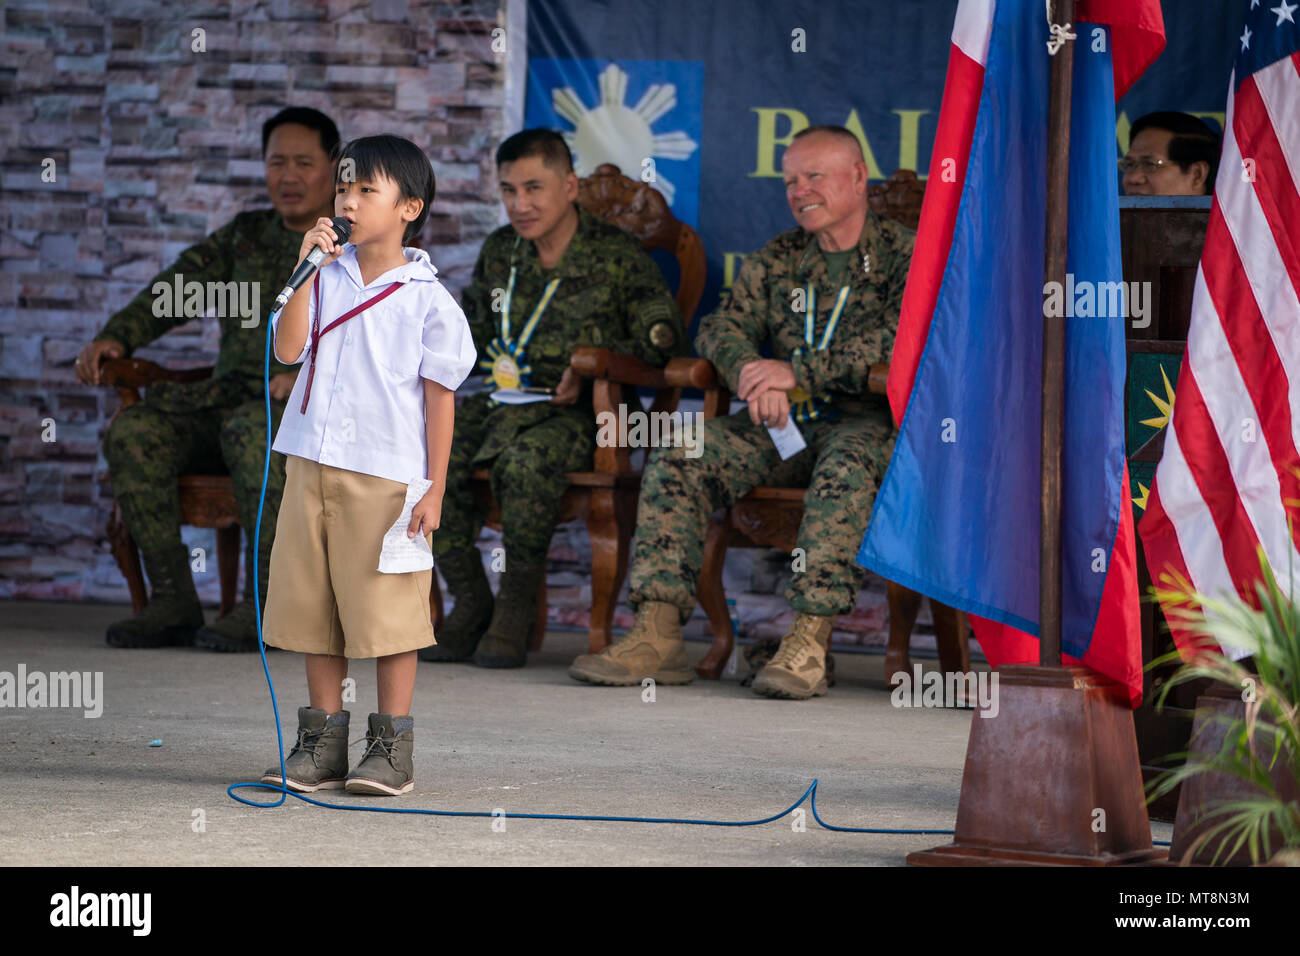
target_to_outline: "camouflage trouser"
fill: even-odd
[[[181,515],[177,479],[180,474],[230,474],[240,522],[245,535],[245,599],[252,599],[252,545],[267,446],[265,403],[261,398],[230,407],[203,408],[181,414],[160,410],[142,401],[123,410],[106,433],[103,448],[115,497],[125,524],[148,561],[151,556],[161,560],[183,548],[180,531]],[[285,456],[272,452],[261,528],[259,565],[261,598],[266,601],[266,577],[284,480]],[[271,400],[272,434],[279,424],[286,402]]]
[[[851,611],[864,572],[855,562],[874,499],[893,450],[894,430],[887,415],[800,424],[807,448],[783,462],[765,428],[753,425],[746,409],[736,414],[705,421],[700,458],[686,458],[684,447],[655,448],[644,472],[630,571],[629,603],[635,607],[645,601],[666,602],[680,607],[683,623],[693,610],[710,516],[760,485],[808,488],[796,543],[803,553],[803,571],[798,563],[784,596],[794,610],[820,615],[840,615]]]
[[[471,474],[479,468],[489,467],[491,492],[500,509],[503,544],[507,555],[524,563],[544,562],[559,517],[563,496],[568,484],[565,472],[591,470],[595,443],[595,421],[585,424],[570,416],[550,418],[516,433],[502,451],[489,461],[474,460],[484,441],[486,419],[491,411],[485,393],[470,397],[457,409],[440,525],[434,536],[434,553],[439,556],[474,544],[487,516],[471,487]]]

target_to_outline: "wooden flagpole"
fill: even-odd
[[[1041,396],[1040,599],[1039,662],[1042,667],[1061,667],[1062,568],[1061,555],[1062,468],[1065,386],[1065,315],[1052,315],[1044,308]],[[1051,58],[1049,88],[1049,114],[1046,166],[1045,247],[1044,283],[1057,282],[1056,288],[1065,288],[1067,258],[1069,201],[1069,160],[1074,42],[1066,40]],[[1073,0],[1062,0],[1057,4],[1060,21],[1067,25],[1073,21]]]

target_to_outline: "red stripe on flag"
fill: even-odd
[[[1147,505],[1140,523],[1140,528],[1151,581],[1158,586],[1174,586],[1179,578],[1191,583],[1191,575],[1177,537],[1176,529],[1164,509],[1157,487],[1152,487],[1148,493]]]
[[[1038,664],[1040,655],[1038,638],[1007,625],[974,615],[969,616],[973,632],[991,668],[1014,664]],[[1062,666],[1086,666],[1084,662],[1062,652]],[[1136,696],[1140,702],[1142,692],[1140,680]],[[1130,699],[1132,702],[1132,691],[1130,687]]]
[[[1155,588],[1183,591],[1196,586],[1179,543],[1176,530],[1164,509],[1156,486],[1149,491],[1147,507],[1140,524],[1140,531],[1148,563],[1149,574]],[[1187,659],[1197,647],[1207,647],[1212,650],[1219,650],[1219,646],[1202,635],[1188,630],[1177,616],[1170,616],[1166,605],[1166,620],[1175,644]]]
[[[983,85],[984,68],[954,44],[951,49],[935,139],[912,260],[900,310],[899,328],[893,346],[887,392],[896,422],[902,421],[929,330],[949,257]]]
[[[1039,659],[1039,646],[1037,637],[1004,624],[974,615],[969,615],[973,632],[990,666],[996,668],[1007,664],[1026,663],[1037,664]]]
[[[1107,574],[1097,618],[1088,650],[1081,658],[1084,664],[1125,686],[1129,693],[1131,707],[1136,708],[1142,703],[1143,689],[1140,608],[1140,595],[1137,581],[1135,532],[1132,513],[1130,476],[1125,462],[1119,503],[1120,515],[1115,540],[1111,549]]]

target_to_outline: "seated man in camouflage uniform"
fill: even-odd
[[[138,615],[110,625],[106,642],[115,647],[150,647],[195,643],[220,651],[256,651],[252,548],[266,453],[266,416],[263,393],[266,314],[296,264],[303,235],[321,216],[333,215],[334,176],[331,156],[340,138],[333,120],[313,109],[289,107],[266,122],[262,132],[267,185],[273,208],[243,213],[182,254],[123,309],[114,314],[76,360],[80,381],[99,385],[101,360],[126,356],[195,316],[190,308],[159,308],[153,284],[162,283],[168,297],[176,284],[237,283],[259,310],[254,322],[239,315],[227,290],[219,307],[221,338],[213,378],[191,383],[160,383],[149,388],[143,401],[125,409],[107,431],[103,447],[116,500],[126,526],[140,548],[152,592],[149,605]],[[232,477],[239,518],[246,540],[246,580],[242,602],[206,628],[191,572],[190,555],[183,542],[177,478],[183,473],[226,474]],[[258,561],[261,600],[265,602],[270,554],[284,479],[284,456],[276,454],[270,463]],[[271,358],[272,425],[276,428],[299,369]]]
[[[870,367],[890,358],[913,242],[913,231],[871,213],[866,195],[867,171],[857,139],[842,127],[811,127],[796,136],[782,158],[787,199],[799,227],[781,234],[746,259],[725,304],[702,321],[695,346],[749,409],[706,422],[700,457],[687,458],[682,448],[657,448],[644,473],[630,573],[630,601],[638,615],[627,635],[598,654],[578,656],[569,671],[575,679],[608,685],[632,685],[647,677],[666,683],[687,683],[692,679],[680,628],[693,610],[709,517],[759,485],[808,487],[786,599],[796,614],[776,654],[757,676],[752,689],[766,696],[801,699],[826,692],[826,656],[834,617],[852,610],[862,573],[854,560],[896,435],[887,403],[867,390]],[[808,446],[782,462],[767,428],[783,426],[792,416]],[[759,350],[766,342],[774,358],[761,359]]]
[[[456,602],[437,636],[438,644],[420,651],[421,660],[464,661],[487,667],[523,667],[547,554],[567,485],[566,472],[591,470],[597,430],[589,383],[578,378],[569,366],[572,353],[579,346],[603,347],[637,356],[657,368],[686,351],[686,337],[678,308],[657,266],[633,236],[577,207],[578,183],[564,138],[550,130],[531,128],[506,139],[495,154],[501,193],[510,224],[493,232],[484,243],[462,303],[492,389],[522,385],[556,390],[550,401],[524,405],[496,404],[487,393],[470,397],[457,409],[441,524],[433,537],[437,564]],[[473,470],[489,467],[492,493],[500,508],[506,562],[497,598],[493,598],[475,542],[485,517],[470,485]]]

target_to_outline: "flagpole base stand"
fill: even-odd
[[[1124,688],[1086,668],[1015,665],[998,668],[996,717],[973,715],[953,843],[907,855],[909,866],[1051,865],[1078,866],[1145,865],[1165,860],[1167,852],[1152,845],[1131,709]]]

